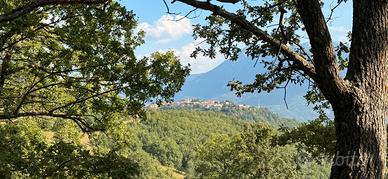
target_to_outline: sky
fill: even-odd
[[[204,19],[209,12],[197,11],[196,18],[181,18],[193,8],[178,2],[169,5],[170,11],[176,13],[181,13],[177,15],[172,15],[167,13],[167,10],[162,0],[120,0],[118,1],[129,10],[133,10],[137,16],[138,24],[138,30],[142,30],[146,32],[145,44],[136,49],[136,55],[140,57],[148,55],[153,52],[158,51],[164,51],[173,50],[180,59],[182,64],[186,65],[189,64],[192,70],[191,74],[205,73],[221,64],[225,59],[223,55],[217,54],[215,59],[210,59],[207,57],[199,56],[195,59],[190,57],[191,52],[199,45],[205,45],[192,39],[192,26],[199,23],[201,24],[205,23]],[[348,0],[348,2],[339,6],[335,11],[332,21],[328,25],[334,42],[342,41],[346,41],[346,36],[349,31],[351,31],[352,15],[352,2]],[[330,13],[330,9],[336,5],[337,0],[324,0],[325,4],[324,8],[323,8],[325,16],[328,17]],[[308,42],[307,37],[306,36],[304,42]],[[165,0],[168,3],[172,0]],[[262,0],[257,0],[253,2],[261,1]]]

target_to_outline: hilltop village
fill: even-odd
[[[214,109],[221,109],[226,107],[230,108],[243,110],[252,108],[256,108],[256,107],[248,105],[242,104],[236,104],[230,101],[226,100],[227,101],[207,100],[193,99],[187,98],[187,99],[175,101],[173,102],[163,103],[159,106],[156,104],[150,104],[145,107],[150,108],[169,108],[173,107],[190,108],[195,108]]]

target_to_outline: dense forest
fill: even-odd
[[[198,108],[190,110],[186,109],[147,109],[146,119],[138,119],[118,113],[113,116],[106,130],[92,133],[83,133],[77,125],[70,121],[47,118],[33,118],[17,120],[13,123],[3,122],[0,128],[0,146],[3,150],[0,159],[1,178],[133,178],[280,178],[320,178],[329,176],[332,151],[334,144],[326,140],[322,141],[322,132],[327,132],[324,139],[333,138],[333,129],[327,120],[316,120],[309,123],[299,123],[297,128],[289,128],[285,126],[278,128],[276,123],[243,119],[233,115],[228,115],[222,112],[202,111]],[[240,110],[239,115],[244,115]]]

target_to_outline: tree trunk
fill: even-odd
[[[337,137],[337,151],[333,163],[331,177],[337,179],[356,178],[367,179],[384,178],[386,163],[386,122],[388,102],[388,92],[387,94],[388,76],[388,0],[353,0],[353,18],[352,41],[349,58],[349,66],[345,81],[349,84],[345,91],[335,99],[329,99],[334,109],[336,133]]]
[[[386,151],[386,108],[381,101],[372,101],[366,102],[368,97],[365,96],[361,103],[358,101],[350,101],[343,106],[337,106],[335,113],[335,123],[337,139],[337,151],[333,162],[331,178],[336,179],[356,178],[367,179],[383,178],[385,169]]]

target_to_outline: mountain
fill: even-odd
[[[235,79],[245,83],[249,83],[253,81],[257,72],[263,72],[263,68],[259,63],[255,67],[255,61],[251,60],[247,57],[244,57],[236,61],[231,61],[227,60],[223,63],[209,72],[201,74],[195,74],[188,77],[181,91],[176,95],[175,99],[178,100],[190,98],[201,99],[205,100],[209,99],[220,100],[228,100],[240,104],[246,104],[254,106],[265,107],[274,112],[279,114],[283,117],[304,120],[311,120],[317,117],[317,114],[313,111],[311,106],[308,106],[303,97],[307,89],[307,86],[288,85],[286,99],[288,106],[288,110],[284,98],[284,90],[280,88],[269,93],[263,92],[259,94],[257,93],[243,94],[242,97],[237,97],[227,86],[228,82]]]

